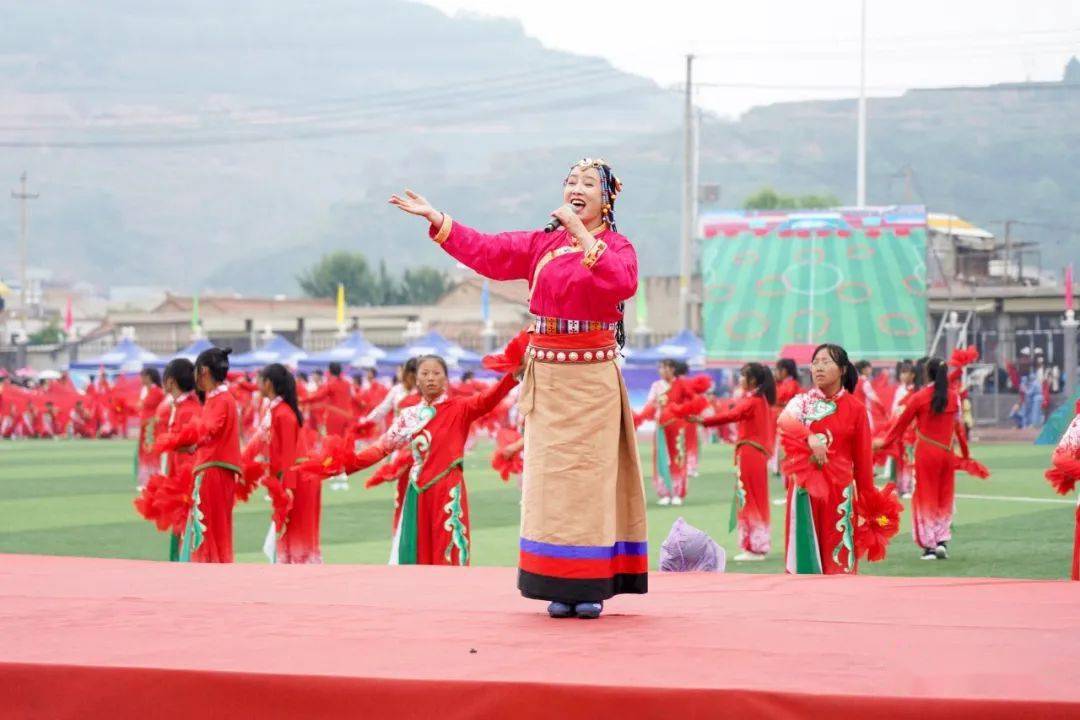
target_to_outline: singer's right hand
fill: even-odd
[[[551,213],[552,217],[558,219],[564,229],[574,238],[583,243],[588,242],[591,238],[584,225],[575,212],[573,206],[567,204],[559,207]],[[584,249],[588,250],[589,246]]]
[[[442,222],[442,213],[434,209],[426,199],[410,189],[405,189],[405,198],[395,194],[390,197],[389,203],[408,213],[426,218],[432,225],[440,225]]]

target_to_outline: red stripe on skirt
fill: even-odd
[[[646,573],[648,569],[648,557],[644,555],[633,556],[627,555],[618,555],[609,559],[571,559],[546,557],[527,552],[521,551],[519,555],[519,567],[523,570],[534,574],[567,579],[592,579],[613,577],[618,574],[637,574]]]

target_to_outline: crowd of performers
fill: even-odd
[[[913,538],[924,560],[947,559],[954,511],[955,473],[960,470],[985,479],[987,468],[971,458],[967,438],[971,422],[970,407],[962,382],[963,368],[978,358],[974,350],[960,349],[946,362],[936,357],[898,363],[895,373],[875,372],[869,362],[851,363],[842,347],[827,344],[817,349],[811,369],[812,387],[802,388],[795,361],[782,358],[773,369],[756,362],[741,367],[738,385],[728,398],[716,393],[709,375],[689,376],[686,364],[678,360],[663,360],[643,410],[635,415],[635,423],[654,420],[652,478],[659,505],[681,505],[686,501],[689,478],[695,476],[702,432],[719,431],[719,437],[734,444],[735,481],[730,528],[737,531],[740,550],[735,561],[763,561],[771,551],[771,504],[785,505],[785,565],[790,572],[852,572],[856,567],[852,539],[871,511],[878,513],[879,532],[864,531],[864,540],[873,540],[873,560],[884,555],[884,535],[895,532],[902,499],[911,499]],[[770,503],[770,474],[783,477],[785,498]],[[876,488],[875,480],[887,480],[884,491]]]
[[[517,382],[510,372],[494,385],[475,380],[467,372],[458,383],[450,383],[447,365],[439,356],[413,358],[400,367],[392,387],[381,383],[373,369],[350,378],[333,362],[323,378],[313,379],[276,364],[266,366],[253,377],[229,371],[229,350],[214,348],[203,352],[194,363],[180,358],[169,363],[160,377],[152,370],[143,371],[143,382],[155,392],[143,392],[144,402],[159,401],[149,421],[141,425],[139,448],[140,492],[134,503],[140,514],[170,536],[170,560],[225,563],[234,560],[232,516],[235,503],[248,501],[257,487],[263,487],[271,503],[266,552],[277,563],[319,563],[322,483],[328,481],[332,489],[348,488],[348,475],[381,462],[365,484],[369,488],[387,482],[397,487],[391,525],[394,540],[391,562],[407,564],[469,564],[468,503],[462,471],[464,452],[481,432],[500,442],[490,462],[505,480],[521,471],[522,442],[514,424],[512,391]]]

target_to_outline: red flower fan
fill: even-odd
[[[293,498],[280,480],[267,477],[263,479],[263,484],[266,488],[271,501],[272,511],[272,520],[279,534],[283,531],[287,523],[288,515],[292,508]]]
[[[528,330],[523,330],[510,340],[502,352],[485,356],[482,361],[484,367],[489,370],[502,373],[516,373],[520,368],[530,341],[530,334]]]
[[[1043,474],[1058,494],[1064,495],[1074,490],[1077,483],[1080,479],[1080,459],[1063,450],[1056,450],[1052,457],[1052,467]]]
[[[313,455],[310,459],[300,465],[300,472],[307,472],[322,478],[328,478],[343,474],[350,474],[355,471],[355,454],[352,449],[353,441],[338,436],[330,435],[323,439],[321,450]]]
[[[805,440],[781,433],[780,437],[785,453],[785,458],[781,466],[783,474],[796,482],[799,486],[804,487],[811,496],[818,499],[827,497],[830,483],[823,466],[819,466],[813,461],[811,452]]]
[[[407,476],[412,464],[412,454],[407,450],[397,452],[391,461],[380,466],[376,471],[365,483],[365,488],[372,488],[380,484],[388,482],[395,482]]]
[[[708,375],[695,375],[687,380],[688,386],[691,391],[698,394],[703,394],[709,391],[713,385],[713,379]]]
[[[900,517],[903,507],[897,495],[895,484],[889,483],[881,489],[874,488],[873,492],[859,494],[856,506],[857,517],[854,538],[857,556],[864,557],[872,563],[885,559],[888,542],[899,533],[900,525]]]
[[[979,359],[979,350],[973,346],[969,346],[964,348],[955,348],[948,363],[950,367],[957,368],[962,368],[975,362]]]
[[[236,502],[246,502],[259,483],[260,479],[268,472],[268,465],[265,461],[266,442],[260,439],[254,439],[245,447],[241,460],[242,472],[236,487]]]
[[[990,471],[985,465],[973,458],[965,458],[958,456],[954,456],[954,469],[965,472],[979,479],[986,479],[990,477]]]
[[[176,476],[169,476],[161,485],[155,496],[154,502],[157,513],[157,528],[163,531],[169,529],[175,534],[182,534],[193,505],[194,477],[190,471],[185,471]]]
[[[376,421],[359,421],[355,429],[355,438],[362,440],[372,440],[378,437],[378,427]]]
[[[160,474],[153,474],[133,502],[136,510],[144,519],[156,523],[160,513],[159,508],[155,505],[156,498],[161,486],[167,481],[167,477]]]
[[[492,455],[491,466],[499,475],[504,482],[508,482],[510,475],[520,474],[523,470],[523,459],[520,451],[508,457],[503,452],[505,448],[519,441],[522,435],[512,428],[504,428],[498,431],[496,438],[496,449]]]

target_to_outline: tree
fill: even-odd
[[[313,266],[296,277],[304,293],[313,298],[336,298],[339,284],[344,285],[347,299],[350,303],[358,305],[368,305],[379,304],[382,299],[379,284],[372,272],[365,257],[360,253],[354,253],[346,251],[337,251],[324,256]]]
[[[399,282],[389,274],[385,260],[380,260],[377,282],[379,296],[376,304],[383,306],[390,305],[401,304],[402,291]]]
[[[785,209],[789,210],[802,209],[821,209],[839,206],[841,202],[835,195],[828,193],[818,195],[814,194],[809,194],[798,197],[779,194],[770,187],[765,187],[747,199],[744,204],[744,210],[770,210]]]
[[[34,333],[30,334],[27,341],[31,345],[50,345],[62,343],[65,337],[63,332],[55,322],[50,322],[47,326]]]
[[[415,269],[406,269],[403,274],[401,284],[403,302],[407,304],[424,305],[433,303],[445,294],[449,285],[449,281],[445,272],[429,266],[421,266]]]

